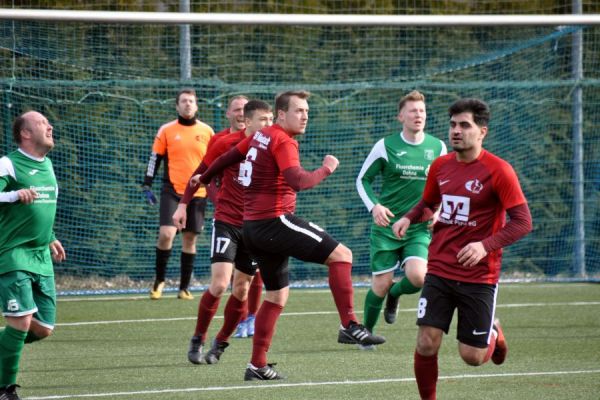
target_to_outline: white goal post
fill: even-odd
[[[544,26],[577,25],[600,25],[600,14],[566,14],[544,15],[384,15],[315,14],[218,13],[147,12],[85,11],[28,9],[12,9],[0,8],[0,19],[17,20],[30,20],[76,22],[163,24],[271,25],[299,25],[310,26],[321,25],[390,26],[474,26],[478,25],[495,26]]]

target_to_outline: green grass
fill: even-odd
[[[233,339],[219,364],[194,366],[188,362],[186,356],[188,342],[194,328],[199,292],[194,301],[183,301],[170,297],[157,301],[122,297],[86,298],[60,298],[58,305],[58,324],[55,334],[47,340],[26,346],[18,380],[23,398],[49,399],[53,398],[176,399],[264,400],[273,399],[418,399],[412,366],[416,330],[415,313],[416,296],[402,298],[398,322],[388,326],[382,319],[376,330],[389,341],[373,352],[360,351],[354,346],[336,344],[338,320],[329,291],[293,290],[289,302],[277,326],[277,332],[269,354],[269,362],[278,362],[277,369],[288,376],[286,381],[250,383],[243,382],[243,373],[251,351],[251,339]],[[455,325],[444,339],[439,358],[438,398],[443,399],[600,399],[600,285],[588,284],[501,284],[498,311],[510,348],[507,362],[500,367],[489,363],[480,367],[469,367],[458,357]],[[356,290],[357,311],[361,311],[366,290]],[[212,325],[208,335],[213,337],[223,322],[219,316]],[[222,315],[223,300],[218,315]]]

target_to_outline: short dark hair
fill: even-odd
[[[425,102],[425,96],[420,92],[416,90],[414,90],[409,93],[400,99],[399,103],[398,104],[398,111],[400,112],[404,106],[408,101],[421,101]]]
[[[13,139],[16,144],[20,144],[22,140],[21,135],[21,131],[26,128],[26,126],[28,122],[24,115],[31,111],[26,111],[18,116],[14,121],[12,127]]]
[[[290,98],[295,96],[305,100],[310,97],[310,92],[302,90],[296,91],[289,91],[283,92],[277,95],[275,101],[275,111],[277,114],[280,110],[285,112],[288,111]]]
[[[272,110],[271,106],[267,103],[261,100],[253,99],[247,102],[244,107],[244,118],[248,118],[249,119],[253,117],[255,111],[259,110],[270,111]]]
[[[188,94],[192,95],[197,98],[196,92],[195,89],[191,88],[182,88],[177,94],[175,101],[176,105],[178,105],[179,100],[182,94]]]
[[[473,121],[480,127],[484,127],[488,126],[491,116],[489,106],[482,100],[475,98],[464,98],[456,101],[449,107],[448,111],[450,117],[460,113],[469,112],[473,115]]]

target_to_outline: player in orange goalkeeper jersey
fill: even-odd
[[[160,164],[164,159],[164,174],[159,206],[160,222],[159,235],[156,247],[156,276],[150,295],[151,299],[160,299],[164,288],[167,265],[172,251],[173,242],[177,232],[171,218],[184,192],[188,181],[196,167],[200,164],[206,152],[207,146],[214,133],[212,128],[195,117],[198,110],[196,92],[192,89],[181,89],[176,98],[176,107],[178,118],[161,126],[155,138],[143,185],[143,193],[150,204],[156,204],[156,198],[151,190],[152,183]],[[189,290],[196,251],[196,237],[203,230],[207,191],[203,186],[195,194],[187,209],[188,216],[186,225],[182,232],[181,275],[178,298],[190,300],[194,299]]]

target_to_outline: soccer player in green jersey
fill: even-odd
[[[12,400],[19,399],[16,393],[16,381],[21,353],[25,344],[45,338],[51,334],[55,325],[56,306],[53,265],[52,260],[59,262],[64,260],[66,256],[64,248],[54,235],[53,228],[55,217],[58,188],[51,161],[45,155],[54,147],[53,128],[44,115],[34,111],[28,111],[16,118],[13,125],[13,137],[19,148],[0,159],[0,307],[7,325],[0,333],[0,399]]]
[[[440,140],[424,132],[426,121],[425,95],[417,91],[411,91],[399,101],[397,119],[402,125],[402,131],[380,139],[374,146],[364,162],[356,181],[357,189],[360,196],[373,218],[370,240],[370,252],[372,275],[372,285],[366,296],[364,310],[364,326],[372,332],[378,320],[387,293],[388,299],[384,316],[387,323],[395,322],[399,295],[417,293],[423,285],[425,274],[427,270],[427,251],[431,236],[427,222],[411,226],[411,231],[400,241],[389,228],[397,219],[409,210],[420,200],[429,168],[434,159],[447,152],[445,144]],[[399,282],[393,283],[394,270],[403,266],[405,275]],[[380,193],[376,195],[372,185],[375,178],[381,174],[381,186]]]

